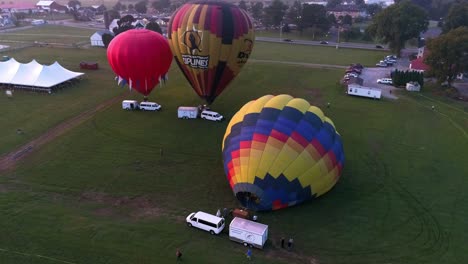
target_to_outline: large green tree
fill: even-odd
[[[171,4],[170,0],[159,0],[151,2],[151,7],[152,7],[158,11],[167,11],[171,9]]]
[[[247,11],[248,8],[246,2],[243,0],[241,0],[238,4],[239,8],[240,8]]]
[[[253,19],[257,20],[261,20],[263,16],[264,9],[263,4],[262,2],[251,2],[251,6],[250,6],[249,10],[253,18]]]
[[[405,46],[405,42],[413,38],[419,37],[420,33],[426,31],[429,23],[427,14],[424,10],[408,1],[403,1],[388,7],[374,17],[369,27],[367,28],[368,32],[371,36],[379,38],[384,43],[389,44],[390,49],[399,56],[401,51]]]
[[[290,6],[286,14],[286,17],[288,21],[297,25],[299,30],[301,31],[302,29],[302,11],[303,5],[300,0],[296,0],[293,4],[294,5]]]
[[[308,28],[312,30],[313,34],[313,39],[315,39],[315,33],[323,33],[327,31],[330,27],[330,22],[327,15],[326,9],[323,5],[313,4],[305,4],[303,7],[302,21],[304,28]]]
[[[425,63],[431,67],[430,72],[436,76],[439,82],[447,81],[450,87],[452,82],[456,77],[456,75],[462,72],[466,72],[468,69],[468,27],[458,27],[436,38],[427,40],[426,48],[429,52],[425,59]]]
[[[444,22],[443,29],[444,32],[448,32],[451,30],[461,26],[468,26],[468,2],[463,2],[465,3],[456,3],[452,5],[446,17]]]
[[[146,14],[147,10],[148,1],[144,0],[143,1],[137,2],[134,7],[136,12],[140,13],[141,14]]]
[[[379,13],[383,10],[382,6],[378,4],[369,4],[368,6],[367,4],[365,8],[367,13],[372,17],[373,17]]]
[[[273,1],[270,6],[264,8],[264,12],[263,23],[268,26],[279,26],[283,20],[285,16],[288,6],[285,4],[280,0],[273,0]]]

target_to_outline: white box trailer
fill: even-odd
[[[123,100],[122,103],[122,109],[127,110],[137,110],[139,109],[139,105],[138,101],[134,100]]]
[[[245,219],[243,218],[235,217],[230,224],[229,229],[229,238],[234,241],[244,244],[244,246],[254,247],[259,248],[263,248],[264,245],[268,238],[268,227],[267,225]]]
[[[180,106],[178,109],[178,118],[189,119],[196,119],[198,116],[198,111],[199,111],[197,107]]]
[[[349,86],[348,84],[347,93],[349,95],[353,95],[358,96],[371,98],[376,99],[380,99],[381,97],[381,90],[376,88],[367,87],[355,84],[350,84]]]

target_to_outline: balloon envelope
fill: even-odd
[[[222,151],[225,172],[230,185],[235,195],[244,206],[254,210],[274,210],[294,205],[319,196],[330,190],[339,179],[344,163],[344,153],[340,135],[336,132],[333,122],[323,114],[319,108],[310,105],[307,101],[286,95],[266,95],[245,105],[234,115],[229,124],[224,135]]]
[[[238,74],[248,59],[252,50],[254,42],[254,35],[251,21],[247,13],[237,6],[223,2],[207,1],[199,1],[185,4],[174,13],[169,23],[168,30],[168,39],[178,65],[196,93],[211,104],[215,99]]]
[[[132,29],[119,34],[111,41],[107,50],[107,57],[110,65],[114,72],[118,75],[120,80],[124,80],[130,87],[147,96],[167,73],[171,64],[173,56],[167,41],[161,34],[147,29]]]

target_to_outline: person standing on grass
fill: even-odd
[[[291,250],[293,245],[293,243],[294,243],[292,238],[291,237],[288,241],[288,250]]]
[[[181,261],[182,254],[179,248],[177,248],[176,253],[177,261]]]
[[[247,255],[247,259],[251,260],[252,254],[252,252],[250,248],[247,250],[246,257]]]
[[[281,239],[281,248],[284,248],[285,243],[285,239],[283,236]]]

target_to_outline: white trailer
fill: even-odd
[[[199,111],[197,107],[180,106],[178,109],[178,118],[189,119],[196,119],[198,116],[198,111]]]
[[[138,101],[134,100],[125,100],[123,101],[122,102],[122,109],[127,110],[137,110],[139,109],[139,105]]]
[[[371,98],[376,99],[380,99],[381,97],[381,91],[380,89],[362,86],[355,84],[350,84],[349,86],[348,84],[347,93],[349,95],[353,95],[358,96]]]
[[[262,248],[267,240],[268,236],[268,227],[267,225],[245,219],[243,218],[235,217],[230,224],[229,229],[229,238],[234,241],[241,243],[245,246],[260,248]]]

